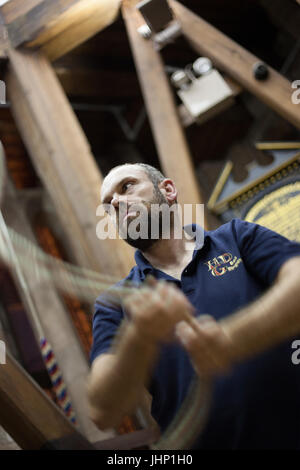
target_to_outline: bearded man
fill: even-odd
[[[151,413],[163,432],[171,422],[183,401],[195,374],[214,378],[214,391],[206,428],[194,445],[198,449],[300,448],[300,408],[299,404],[300,374],[292,360],[294,342],[300,332],[300,245],[285,238],[261,226],[235,219],[213,231],[204,232],[203,244],[197,244],[197,236],[193,239],[175,236],[176,209],[171,219],[170,236],[166,238],[160,212],[151,210],[152,204],[164,204],[177,209],[177,192],[175,183],[154,168],[144,164],[126,164],[115,168],[104,178],[101,194],[103,203],[113,209],[118,221],[118,228],[123,238],[137,249],[135,256],[136,264],[126,279],[141,287],[128,296],[120,308],[101,296],[97,299],[93,324],[93,345],[91,353],[92,365],[88,389],[91,418],[102,430],[120,425],[123,416],[133,412],[144,393],[149,392],[152,398]],[[130,223],[136,221],[138,208],[143,206],[148,236],[131,236],[129,232]],[[226,318],[237,311],[237,321],[226,324]],[[202,228],[193,226],[193,231],[201,240]],[[151,237],[151,229],[156,224],[159,236]],[[111,346],[122,324],[122,332],[117,343]],[[150,274],[153,280],[145,282]]]

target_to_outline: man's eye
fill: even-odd
[[[126,182],[128,183],[124,183],[122,187],[123,191],[126,191],[131,184],[132,186],[132,183],[130,182]]]

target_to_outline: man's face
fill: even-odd
[[[131,165],[125,165],[112,170],[104,179],[101,191],[101,199],[107,211],[107,208],[115,221],[118,230],[120,234],[130,245],[143,251],[151,247],[158,239],[151,240],[151,225],[153,222],[154,212],[150,210],[153,204],[168,204],[167,200],[159,189],[155,187],[145,171],[137,166]],[[147,232],[147,237],[134,239],[130,235],[130,223],[137,218],[142,225],[144,222]]]

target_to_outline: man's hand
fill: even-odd
[[[180,290],[173,285],[164,281],[153,281],[151,286],[142,287],[138,291],[126,298],[124,302],[124,306],[129,315],[131,320],[140,336],[151,342],[155,342],[168,341],[174,330],[176,324],[181,321],[191,321],[194,309],[188,300]]]
[[[193,318],[192,322],[188,323],[184,321],[177,324],[175,334],[179,341],[189,354],[194,367],[199,376],[212,376],[219,373],[225,373],[230,371],[230,367],[232,363],[233,351],[233,344],[221,324],[217,322],[214,318],[209,315],[202,315],[197,318]]]
[[[227,372],[231,364],[232,344],[221,325],[208,315],[202,315],[196,319],[193,315],[194,308],[182,292],[175,285],[162,281],[151,281],[149,287],[144,287],[127,298],[124,305],[139,335],[149,342],[166,342],[173,338],[178,340],[188,353],[196,371],[200,375],[212,375]]]

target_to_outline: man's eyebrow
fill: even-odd
[[[137,179],[136,177],[132,176],[127,176],[123,178],[114,186],[112,191],[113,191],[117,188],[118,188],[123,185],[126,181],[132,180],[136,181]],[[102,204],[106,204],[110,202],[109,199],[110,199],[110,195],[108,195],[103,199]]]

